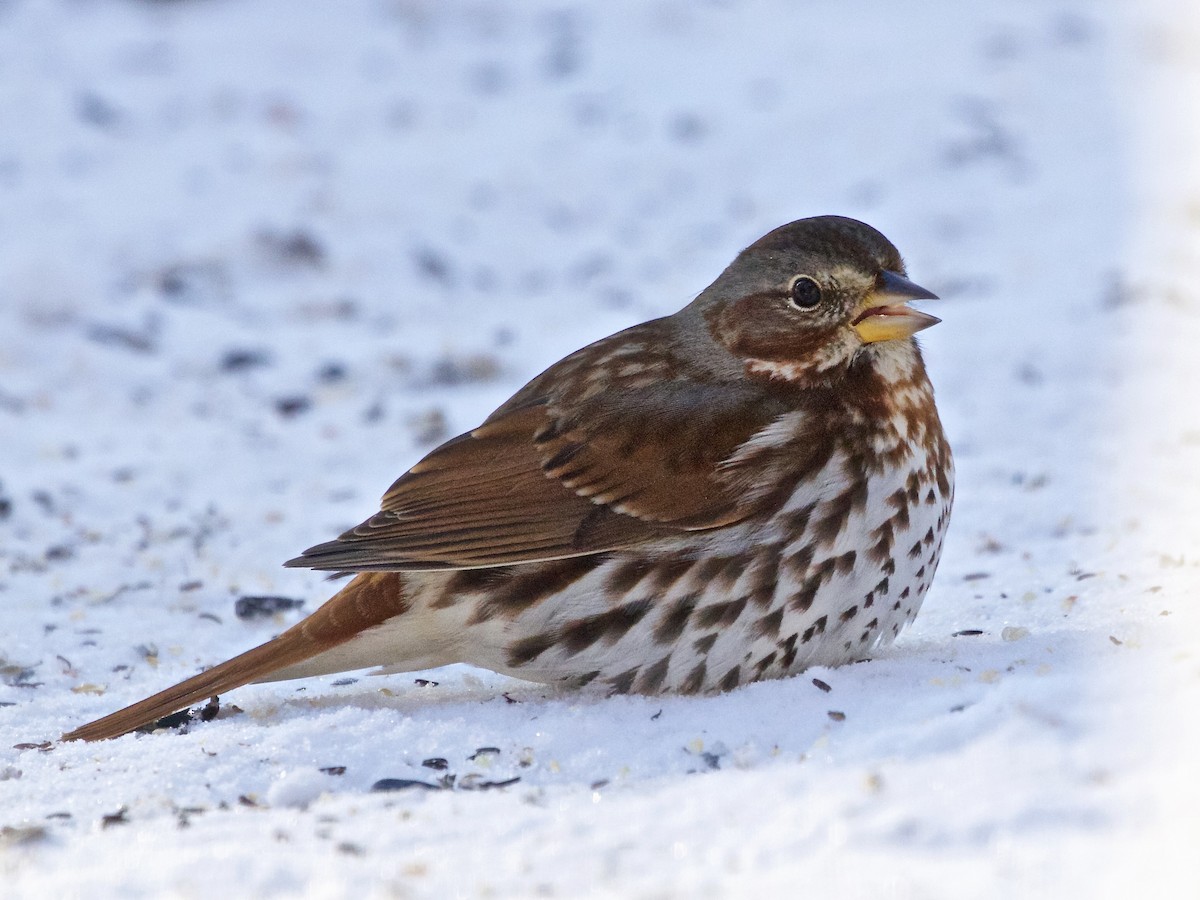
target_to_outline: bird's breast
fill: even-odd
[[[454,598],[472,610],[462,636],[466,660],[530,680],[604,683],[622,692],[689,692],[730,688],[745,682],[790,674],[811,665],[834,665],[868,655],[871,650],[891,642],[915,615],[932,580],[948,522],[953,489],[952,461],[939,427],[937,434],[895,449],[886,459],[867,466],[860,453],[838,446],[822,466],[775,495],[775,507],[736,525],[662,540],[646,548],[510,568],[503,575],[479,575],[473,595]]]

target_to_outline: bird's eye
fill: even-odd
[[[820,304],[822,297],[821,288],[814,279],[809,276],[803,275],[795,278],[791,284],[789,300],[796,308],[803,310],[812,310]]]

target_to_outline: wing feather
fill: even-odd
[[[724,465],[743,445],[789,410],[777,397],[745,384],[706,383],[684,378],[645,377],[617,380],[602,392],[587,388],[588,361],[568,356],[558,379],[551,368],[478,427],[441,445],[399,478],[382,498],[381,511],[333,541],[318,545],[285,565],[337,571],[411,570],[484,567],[571,557],[628,548],[669,534],[713,528],[739,520],[751,511],[745,494]]]

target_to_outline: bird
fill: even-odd
[[[893,641],[918,612],[939,562],[953,502],[953,461],[915,334],[941,321],[908,305],[937,296],[910,280],[898,249],[875,228],[851,218],[830,215],[800,219],[774,229],[744,249],[713,283],[679,311],[605,337],[563,358],[530,381],[475,428],[436,447],[391,485],[374,516],[283,565],[354,575],[343,588],[307,617],[267,642],[132,705],[67,733],[62,740],[111,739],[241,685],[372,668],[381,673],[417,671],[463,662],[536,683],[599,686],[611,692],[701,694],[863,659]]]

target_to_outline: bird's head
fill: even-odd
[[[880,232],[861,222],[835,215],[797,220],[772,231],[741,252],[734,261],[692,305],[701,314],[713,339],[733,354],[751,377],[778,379],[804,384],[830,378],[865,357],[877,362],[916,360],[914,334],[941,321],[906,305],[912,300],[936,299],[936,295],[908,280],[900,253]]]

